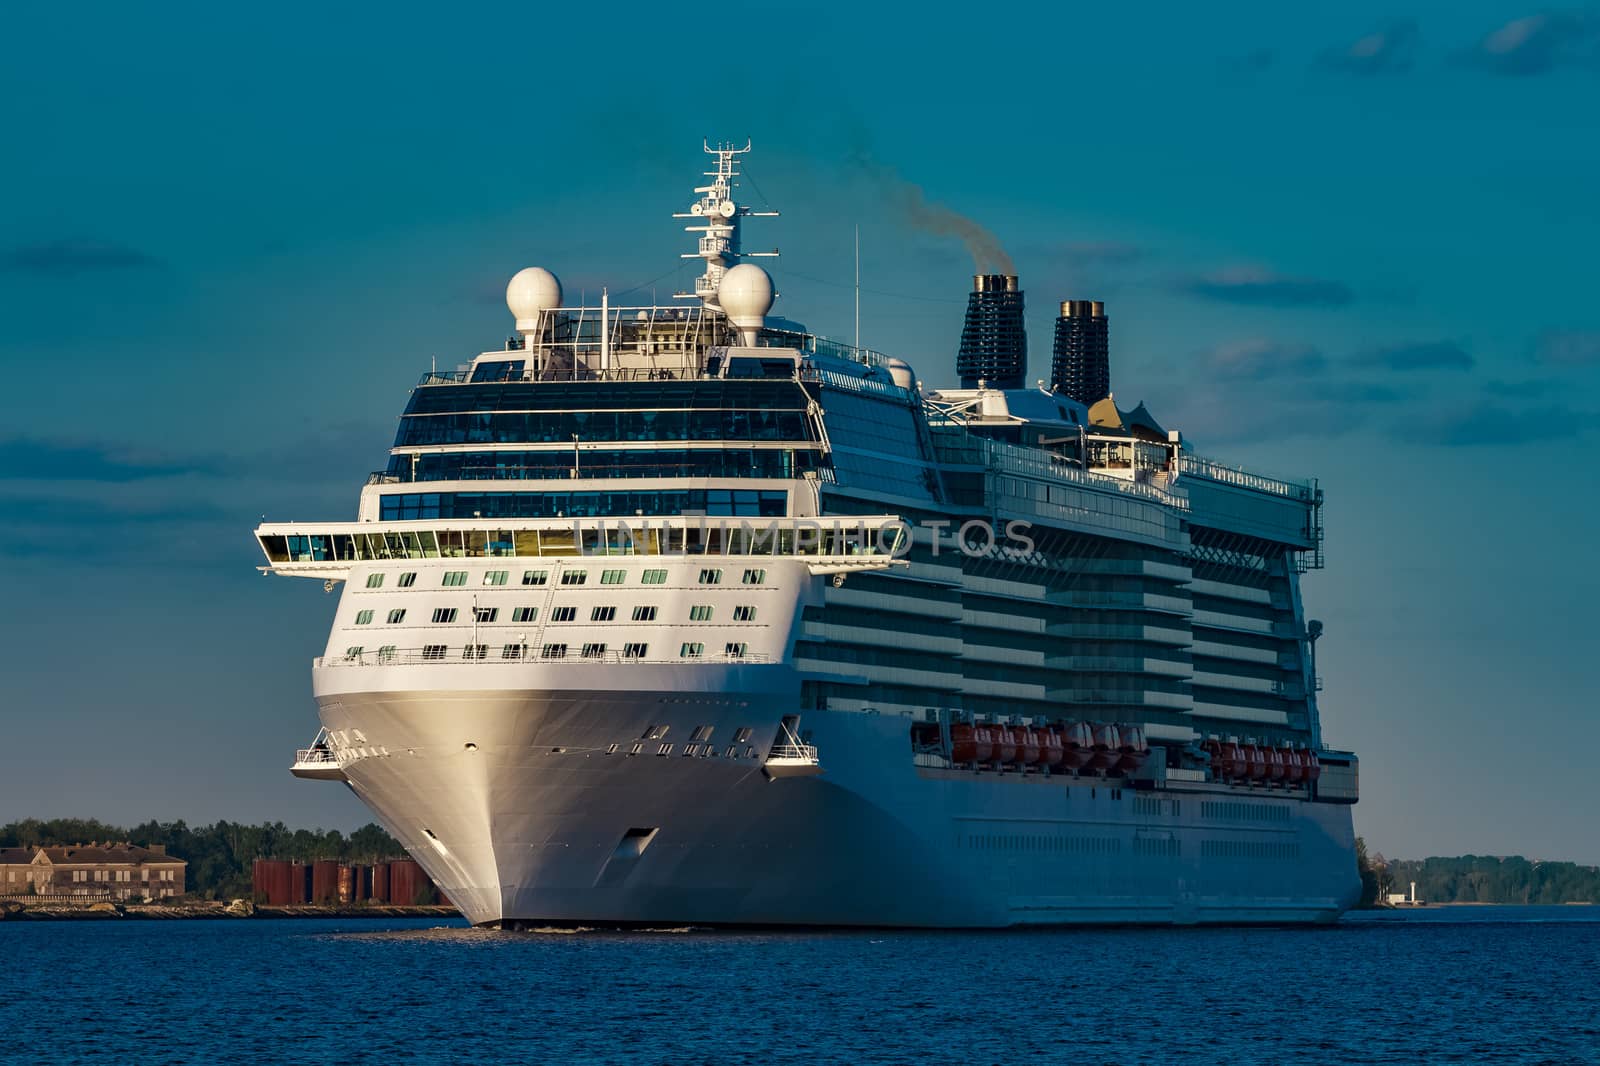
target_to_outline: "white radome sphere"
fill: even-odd
[[[508,308],[516,319],[518,330],[530,331],[540,328],[540,313],[561,307],[562,295],[561,284],[555,275],[549,271],[538,267],[531,267],[521,270],[511,278],[506,291],[506,301]]]
[[[724,274],[718,289],[718,304],[735,326],[760,326],[774,302],[774,292],[772,279],[765,270],[755,264],[743,263],[733,267]]]
[[[899,358],[892,358],[887,361],[886,368],[892,382],[897,386],[908,390],[912,389],[915,383],[914,373],[909,364]]]

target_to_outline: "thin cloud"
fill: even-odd
[[[1412,69],[1421,41],[1421,33],[1415,21],[1408,19],[1397,19],[1347,44],[1325,50],[1318,58],[1318,64],[1325,69],[1341,73],[1363,76],[1399,74]]]
[[[21,245],[13,248],[0,255],[0,269],[11,272],[62,277],[74,276],[83,273],[145,269],[160,265],[160,260],[138,249],[112,242],[76,239],[59,239],[53,241]]]
[[[1492,401],[1481,401],[1421,413],[1395,426],[1392,434],[1402,441],[1451,447],[1499,446],[1572,439],[1600,426],[1600,414],[1578,410],[1562,405],[1551,405],[1535,408],[1520,408]]]
[[[1571,10],[1543,12],[1515,19],[1486,34],[1478,43],[1456,55],[1456,62],[1493,75],[1519,77],[1543,75],[1564,67],[1600,69],[1600,21],[1592,12]]]
[[[1219,63],[1220,68],[1225,74],[1248,75],[1260,74],[1272,68],[1276,61],[1276,53],[1268,48],[1263,47],[1254,49],[1241,55],[1224,57]]]
[[[47,440],[25,437],[0,440],[0,480],[126,482],[194,474],[215,474],[221,472],[216,464],[206,459],[173,456],[125,445],[94,442]]]
[[[1360,354],[1352,360],[1352,365],[1405,372],[1439,369],[1470,370],[1475,366],[1475,359],[1459,345],[1450,341],[1439,341],[1397,345],[1374,349]]]
[[[1509,381],[1494,379],[1484,383],[1483,390],[1485,394],[1504,399],[1537,399],[1558,391],[1556,382],[1548,380],[1535,380]]]
[[[1551,330],[1543,332],[1535,343],[1534,354],[1538,361],[1547,365],[1568,366],[1600,365],[1600,331],[1566,330]]]
[[[1149,250],[1127,242],[1108,240],[1104,241],[1068,241],[1042,249],[1043,254],[1054,256],[1075,266],[1106,266],[1130,264],[1148,258]]]
[[[1333,280],[1289,277],[1258,267],[1237,267],[1181,279],[1175,285],[1179,291],[1200,299],[1239,305],[1280,308],[1323,307],[1333,308],[1346,306],[1354,301],[1354,293],[1346,283]]]
[[[1261,381],[1289,377],[1304,377],[1319,374],[1327,368],[1327,360],[1319,350],[1309,345],[1257,339],[1218,346],[1203,354],[1200,361],[1205,373],[1215,378],[1233,381]]]

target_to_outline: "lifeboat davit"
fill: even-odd
[[[989,757],[992,747],[986,728],[968,723],[951,724],[950,731],[952,760],[957,763],[967,764],[984,761]]]
[[[1017,763],[1024,767],[1038,765],[1042,754],[1039,732],[1027,726],[1013,730],[1018,739]]]
[[[1061,734],[1052,728],[1038,730],[1040,745],[1039,766],[1048,769],[1058,769],[1062,764],[1065,756]]]
[[[992,725],[989,729],[993,742],[993,749],[991,755],[992,761],[1002,765],[1012,763],[1017,759],[1017,745],[1016,731],[1006,726],[1000,725]]]
[[[1283,752],[1285,767],[1285,780],[1291,784],[1298,784],[1304,780],[1305,764],[1302,752],[1294,749],[1288,749]]]
[[[1214,780],[1225,781],[1238,780],[1248,775],[1248,763],[1239,745],[1235,742],[1211,741],[1205,746],[1212,756],[1212,771]]]
[[[1121,737],[1117,726],[1106,722],[1093,727],[1093,753],[1088,765],[1090,769],[1103,771],[1113,769],[1120,758]]]
[[[1060,733],[1063,750],[1063,766],[1068,769],[1075,770],[1082,768],[1088,764],[1093,755],[1094,740],[1092,730],[1087,722],[1063,722]]]
[[[1120,728],[1120,757],[1115,768],[1120,773],[1131,773],[1143,765],[1149,758],[1149,747],[1142,726],[1132,725]]]
[[[1274,782],[1282,781],[1286,776],[1286,769],[1282,751],[1274,748],[1264,748],[1262,752],[1266,762],[1268,780]]]
[[[1253,744],[1243,747],[1243,752],[1247,767],[1246,774],[1249,780],[1256,781],[1266,779],[1268,772],[1267,760],[1261,748]]]

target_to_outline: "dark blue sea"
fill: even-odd
[[[47,1063],[580,1063],[1043,1062],[1084,1063],[1600,1063],[1600,907],[1444,907],[1350,917],[1335,927],[1315,929],[1074,930],[994,933],[485,932],[435,921],[332,920],[0,922],[0,1060]]]

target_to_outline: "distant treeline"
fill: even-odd
[[[1387,863],[1388,892],[1408,892],[1414,880],[1418,897],[1429,903],[1561,904],[1581,902],[1600,903],[1600,867],[1564,862],[1531,861],[1521,856],[1500,857],[1467,855],[1458,857],[1436,857],[1419,860],[1394,860]]]
[[[1600,903],[1600,867],[1564,862],[1531,861],[1521,856],[1500,857],[1486,856],[1433,857],[1421,860],[1390,860],[1368,854],[1364,839],[1357,838],[1357,862],[1362,884],[1361,908],[1377,905],[1391,893],[1409,893],[1414,881],[1418,898],[1429,903],[1562,904],[1571,903]]]
[[[252,888],[251,869],[254,858],[263,857],[304,861],[332,859],[348,862],[368,862],[405,856],[404,848],[375,823],[366,825],[346,836],[335,830],[291,830],[281,822],[255,825],[219,821],[209,826],[189,827],[183,820],[167,823],[149,821],[128,829],[93,820],[65,819],[42,820],[28,819],[0,826],[0,847],[51,846],[124,840],[140,846],[164,845],[169,853],[188,862],[187,881],[190,892],[208,899],[250,898]]]

